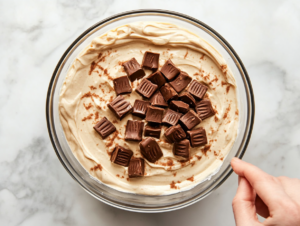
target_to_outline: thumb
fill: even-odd
[[[255,202],[256,195],[253,189],[247,180],[243,177],[239,177],[239,184],[236,195],[233,200],[232,205],[235,219],[236,223],[237,226],[246,226],[261,225],[259,221],[258,220],[256,213]]]

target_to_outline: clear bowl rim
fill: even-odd
[[[55,143],[55,139],[52,132],[53,131],[53,126],[52,113],[50,109],[52,109],[52,94],[56,84],[55,81],[59,70],[65,58],[75,45],[86,35],[91,31],[99,26],[117,18],[135,14],[144,15],[142,14],[151,13],[158,14],[161,16],[169,15],[185,19],[193,22],[207,29],[219,38],[233,54],[245,77],[248,99],[249,97],[250,109],[247,127],[247,135],[244,141],[244,145],[242,149],[236,157],[241,159],[244,155],[251,137],[254,123],[255,113],[255,103],[252,85],[247,71],[240,58],[233,48],[221,35],[208,25],[199,20],[187,15],[173,11],[157,9],[141,9],[139,10],[133,10],[115,14],[96,23],[87,29],[75,39],[63,54],[57,64],[50,80],[47,93],[46,104],[46,113],[47,129],[53,147],[58,158],[63,166],[69,174],[87,193],[106,204],[120,209],[134,212],[149,213],[154,213],[167,212],[184,208],[193,204],[201,200],[210,194],[222,184],[224,183],[227,178],[234,172],[230,166],[222,173],[225,174],[219,182],[202,196],[196,195],[185,201],[172,205],[172,207],[168,206],[164,207],[141,207],[127,206],[122,203],[117,203],[116,201],[108,199],[104,197],[100,197],[95,194],[79,181],[68,168],[63,160]]]

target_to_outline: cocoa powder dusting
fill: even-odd
[[[89,93],[85,93],[81,98],[81,99],[85,98],[92,97],[92,96],[91,92],[87,92]]]
[[[224,119],[226,119],[228,116],[228,114],[231,109],[231,108],[230,104],[229,104],[225,111],[223,118]]]
[[[91,64],[89,74],[90,76],[91,74],[96,67],[97,64],[93,61]]]
[[[101,164],[99,164],[95,166],[90,169],[91,171],[95,171],[98,170],[102,171],[102,167],[103,168]]]
[[[205,144],[204,149],[201,150],[204,155],[207,156],[207,152],[210,151],[211,145],[209,144],[207,145],[206,146]]]
[[[227,65],[221,65],[221,69],[224,74],[226,75],[227,71]]]
[[[228,93],[230,89],[231,86],[229,84],[226,89],[226,93]]]
[[[118,131],[115,131],[112,137],[108,137],[107,139],[108,143],[104,144],[107,146],[105,147],[109,147],[108,148],[112,146],[115,139],[115,137],[116,139],[119,133]]]
[[[173,180],[170,185],[170,188],[173,189],[179,189],[177,185],[176,187],[176,184]]]
[[[202,156],[195,155],[195,158],[196,156],[199,161],[202,159]]]
[[[93,103],[89,103],[87,106],[84,102],[83,104],[86,110],[90,109],[93,105],[91,104]]]
[[[92,90],[98,89],[94,86],[90,86],[88,87]]]
[[[190,182],[194,182],[194,176],[191,177],[186,179],[187,180],[192,181]]]
[[[185,60],[188,54],[188,51],[187,51],[184,57]]]
[[[175,178],[177,174],[177,173],[176,171],[173,175]]]
[[[104,76],[105,74],[108,78],[108,79],[112,81],[113,79],[108,73],[107,69],[104,69]]]
[[[95,115],[95,119],[96,121],[99,117],[99,112],[96,112]]]
[[[212,85],[213,82],[217,82],[219,80],[216,76],[215,78],[211,80],[211,81],[207,84]]]
[[[84,121],[92,119],[93,114],[91,112],[91,114],[83,118],[82,121]]]
[[[166,163],[161,163],[162,166],[174,166],[173,160],[172,159],[168,159]]]
[[[220,121],[219,120],[217,116],[215,114],[214,121],[216,122]]]

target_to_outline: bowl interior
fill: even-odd
[[[140,212],[160,212],[178,209],[192,204],[204,198],[220,185],[229,176],[232,171],[230,164],[231,158],[235,156],[241,158],[245,151],[251,134],[254,116],[254,101],[252,91],[251,84],[246,71],[241,61],[230,45],[218,34],[212,29],[201,22],[187,16],[171,12],[152,10],[145,10],[128,12],[114,16],[98,23],[87,30],[71,44],[59,62],[53,74],[48,91],[46,111],[49,134],[56,152],[61,162],[73,178],[88,192],[96,198],[108,204],[120,208]],[[68,145],[60,122],[58,108],[60,90],[66,75],[75,58],[95,37],[99,36],[108,31],[122,25],[139,21],[153,21],[166,22],[174,24],[189,30],[204,39],[213,46],[223,56],[236,78],[239,109],[239,119],[238,134],[235,142],[229,154],[224,160],[223,164],[218,172],[208,180],[196,186],[189,190],[180,192],[175,194],[160,196],[151,196],[131,194],[118,191],[107,186],[92,178],[76,159]]]

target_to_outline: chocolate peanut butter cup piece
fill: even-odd
[[[144,55],[142,63],[142,67],[146,68],[147,69],[151,69],[149,70],[156,71],[158,69],[159,63],[159,58],[160,54],[147,51],[144,54]]]
[[[180,71],[170,59],[168,59],[165,63],[161,69],[162,74],[164,75],[167,80],[168,81],[172,81],[178,74],[179,76]]]
[[[165,136],[169,141],[173,143],[176,142],[177,142],[186,138],[186,134],[185,132],[179,124],[175,126],[173,126],[171,127],[166,130],[164,136],[165,134]]]
[[[163,86],[162,86],[160,90],[166,102],[170,102],[172,100],[177,100],[178,98],[178,93],[167,83]]]
[[[202,146],[207,144],[207,138],[205,129],[201,127],[201,128],[193,130],[187,132],[189,137],[190,141],[192,147],[197,147]]]
[[[149,137],[144,140],[140,142],[139,146],[142,154],[149,162],[153,163],[155,162],[163,156],[163,154],[158,144],[154,139]]]
[[[127,122],[125,134],[125,140],[130,141],[140,141],[142,140],[142,136],[144,128],[144,122],[140,121],[132,120],[128,120]]]
[[[117,96],[112,102],[108,104],[109,109],[121,120],[127,113],[131,112],[132,108],[131,104],[123,98],[123,96],[119,95],[121,96]]]
[[[196,107],[195,108],[197,113],[199,117],[203,120],[216,114],[215,113],[215,112],[210,101],[211,100],[205,99],[202,100],[196,103]]]
[[[129,83],[129,80],[127,76],[122,76],[118,78],[115,78],[113,81],[114,87],[116,94],[117,95],[131,93],[132,91],[132,89]]]
[[[137,79],[143,78],[145,76],[145,72],[144,71],[141,67],[140,65],[135,58],[132,58],[132,59],[124,63],[123,62],[123,66],[131,82],[135,81]]]
[[[170,82],[170,85],[174,88],[176,92],[180,93],[182,90],[186,88],[191,81],[192,79],[186,72],[182,71],[181,71],[177,78],[174,80]]]
[[[177,112],[183,113],[187,113],[189,110],[189,105],[183,102],[184,101],[178,101],[174,100],[170,102],[170,107],[169,105],[170,109],[171,109]]]
[[[93,127],[102,138],[103,139],[104,139],[114,132],[116,131],[116,127],[105,117],[104,117]]]
[[[146,114],[146,112],[149,105],[150,107],[150,102],[148,101],[140,100],[136,99],[133,107],[132,115],[142,118],[142,119],[145,118]]]
[[[112,162],[119,165],[127,167],[129,164],[131,158],[133,154],[133,152],[132,151],[121,146],[116,146],[113,152],[112,151],[111,160],[110,158],[111,162]]]
[[[190,84],[188,88],[188,92],[193,95],[196,99],[203,99],[204,96],[208,89],[208,87],[195,80],[193,80]]]
[[[150,101],[152,106],[160,107],[164,108],[169,106],[168,105],[164,99],[160,91],[158,91],[151,97]]]
[[[162,120],[162,123],[168,126],[173,126],[177,124],[179,120],[182,116],[182,114],[174,111],[170,109],[168,109],[165,114]]]
[[[146,117],[146,121],[154,123],[160,123],[162,122],[162,118],[163,116],[164,110],[161,108],[150,106],[149,105],[147,110]]]
[[[189,93],[185,91],[186,92],[184,92],[181,94],[180,94],[178,99],[188,104],[189,104],[190,107],[193,108],[196,106],[196,102],[193,96]]]
[[[154,84],[148,80],[147,79],[143,79],[138,86],[137,85],[136,92],[137,92],[141,95],[146,98],[150,98],[154,93],[156,91],[158,86],[155,84]]]
[[[174,143],[173,149],[173,153],[175,156],[179,156],[184,158],[189,159],[190,155],[190,141],[187,139],[185,139]]]
[[[147,77],[147,79],[158,86],[158,90],[159,89],[166,83],[166,79],[165,78],[160,71],[157,71]]]
[[[193,129],[193,128],[201,122],[201,120],[193,110],[188,111],[185,115],[181,117],[179,123],[180,121],[180,123],[183,127],[184,129],[189,130]]]
[[[152,125],[148,124],[145,126],[144,135],[144,136],[148,136],[158,138],[158,139],[160,138],[161,130],[161,126],[159,125]]]
[[[128,169],[128,174],[129,178],[132,178],[144,176],[144,171],[145,167],[144,160],[143,158],[133,158],[132,160],[131,158]]]

